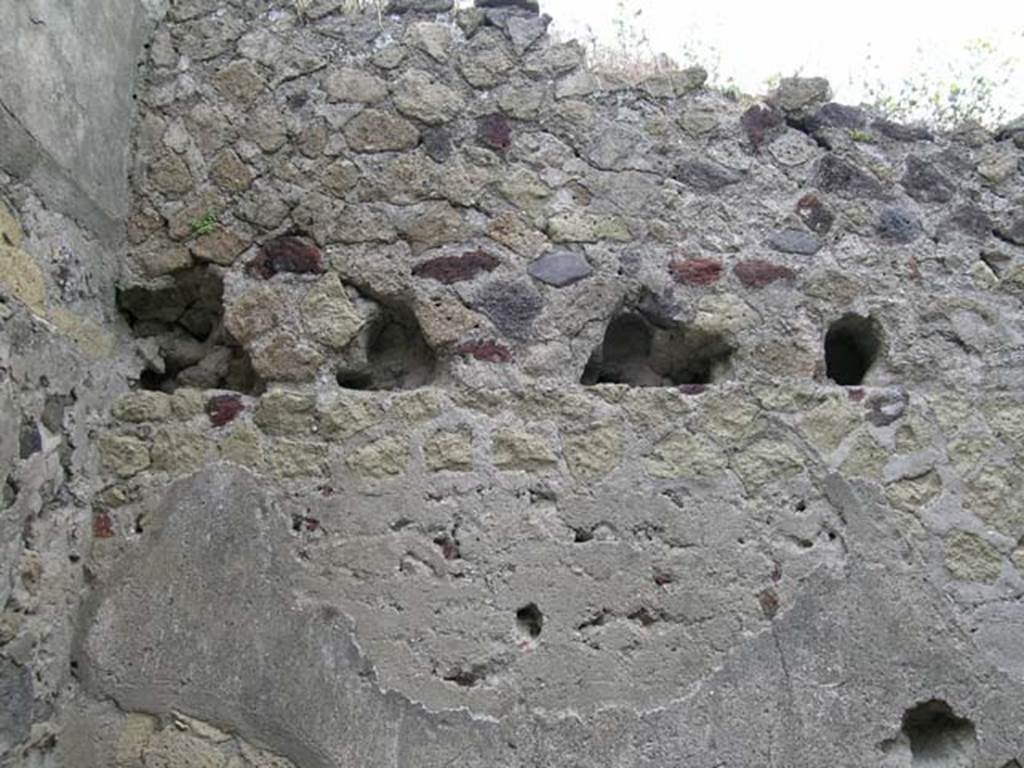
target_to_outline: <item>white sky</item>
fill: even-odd
[[[907,0],[843,0],[828,2],[805,0],[715,0],[699,2],[680,0],[626,0],[627,8],[642,10],[638,22],[647,34],[655,52],[664,52],[680,60],[687,41],[699,51],[717,50],[720,57],[719,82],[733,80],[744,92],[764,93],[767,78],[779,74],[823,75],[829,79],[839,101],[858,104],[866,73],[880,72],[895,85],[921,65],[943,73],[949,60],[960,55],[966,42],[981,37],[993,42],[1001,57],[1018,59],[1012,82],[1003,92],[1001,102],[1011,118],[1024,113],[1024,0],[978,0],[955,4],[946,0],[915,2]],[[615,42],[613,20],[616,15],[617,0],[541,0],[543,11],[551,15],[561,33],[579,37],[589,26],[600,40]],[[865,66],[869,51],[878,67]]]

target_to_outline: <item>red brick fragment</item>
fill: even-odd
[[[744,286],[751,288],[762,288],[779,280],[795,278],[795,272],[790,268],[763,260],[754,259],[738,263],[734,268],[734,273]]]
[[[326,271],[325,259],[319,248],[310,239],[294,236],[282,236],[269,241],[263,245],[261,252],[248,266],[250,272],[266,280],[279,273],[286,272],[304,274],[318,274]]]
[[[106,539],[113,538],[115,534],[111,517],[107,512],[102,511],[96,513],[93,519],[93,534],[95,539]]]
[[[500,263],[499,258],[481,249],[467,252],[460,256],[445,256],[434,258],[416,265],[413,269],[413,276],[433,279],[444,284],[451,284],[472,279],[480,273],[493,271]]]
[[[219,395],[211,398],[206,404],[206,412],[212,425],[216,427],[221,427],[231,422],[245,409],[240,397],[236,395]]]
[[[669,269],[677,283],[694,286],[706,286],[714,284],[721,278],[723,267],[720,261],[704,258],[687,258],[673,261],[670,265]]]
[[[853,402],[860,402],[864,399],[865,395],[865,390],[862,388],[852,388],[847,390],[848,399]]]
[[[698,395],[703,393],[707,390],[707,386],[703,384],[683,384],[678,386],[678,390],[685,395]]]
[[[493,363],[510,363],[513,358],[512,352],[505,346],[493,341],[468,341],[459,345],[456,349],[459,354],[468,355],[478,360]]]

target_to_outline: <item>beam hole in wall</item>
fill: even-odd
[[[540,635],[542,631],[544,618],[542,613],[535,603],[530,603],[519,609],[516,614],[516,622],[519,633],[524,638],[532,641],[537,639]]]
[[[975,728],[970,720],[957,716],[946,702],[934,699],[917,705],[905,712],[902,723],[902,730],[909,742],[912,757],[911,765],[956,768],[968,768],[976,764],[978,743]]]
[[[257,395],[265,388],[253,368],[249,356],[224,328],[223,281],[220,273],[206,266],[178,272],[147,285],[134,286],[118,291],[117,304],[136,337],[143,339],[157,355],[138,376],[141,389],[172,392],[179,387],[216,388]]]
[[[691,384],[707,384],[723,379],[728,373],[734,348],[720,335],[688,327],[684,324],[675,322],[655,324],[641,313],[627,311],[615,317],[609,325],[601,345],[592,353],[580,382],[585,385],[613,383],[642,387],[673,386]]]
[[[378,315],[368,326],[361,341],[365,344],[365,358],[344,366],[337,373],[337,383],[343,388],[359,390],[408,390],[429,385],[435,378],[437,363],[435,353],[428,344],[415,317],[411,312],[399,308],[383,307]]]
[[[882,345],[880,328],[874,319],[854,314],[848,314],[831,324],[825,336],[825,354],[827,377],[837,384],[845,386],[856,386],[862,384],[865,378],[877,361]]]

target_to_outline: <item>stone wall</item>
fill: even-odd
[[[38,124],[38,102],[0,89],[6,115],[23,103],[24,146],[50,146],[31,163],[2,143],[4,341],[12,340],[1,447],[16,498],[5,498],[0,690],[12,692],[0,729],[10,765],[225,766],[968,766],[1016,767],[1024,758],[1024,505],[1021,295],[1024,290],[1024,125],[938,135],[832,102],[824,80],[787,80],[764,102],[708,89],[701,69],[661,73],[636,84],[587,70],[580,44],[552,40],[532,3],[491,0],[456,12],[448,0],[392,0],[385,13],[347,14],[341,1],[174,0],[144,38],[145,11],[89,18],[77,39],[100,43],[121,32],[142,46],[127,187],[116,193],[125,160],[100,151],[127,143],[128,90],[83,111],[88,141],[72,151]],[[128,42],[89,62],[128,88],[137,51]],[[25,63],[40,61],[30,34],[65,34],[29,9],[15,13]],[[73,66],[47,73],[71,93],[84,72]]]

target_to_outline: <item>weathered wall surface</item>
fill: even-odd
[[[144,11],[135,2],[66,3],[34,1],[0,4],[0,349],[0,610],[0,765],[103,765],[79,745],[65,759],[60,750],[79,741],[70,725],[88,705],[80,699],[70,659],[74,624],[81,599],[86,595],[92,530],[92,498],[96,485],[94,434],[108,417],[110,398],[127,389],[128,377],[137,373],[130,336],[115,307],[115,286],[124,249],[123,220],[129,204],[126,170],[136,63],[143,36]]]
[[[5,438],[5,458],[17,474],[44,460],[75,480],[65,511],[45,514],[45,492],[4,509],[9,636],[0,636],[0,689],[14,691],[4,726],[14,761],[131,766],[669,766],[1017,766],[1024,758],[1024,505],[1021,293],[1024,288],[1024,127],[936,136],[830,102],[823,81],[789,81],[764,105],[707,90],[700,70],[665,73],[633,86],[589,73],[578,44],[554,42],[527,1],[452,12],[446,0],[396,0],[383,16],[342,14],[340,3],[178,1],[147,40],[138,83],[129,198],[94,197],[115,223],[103,255],[82,260],[96,293],[67,294],[47,235],[99,240],[47,208],[45,184],[10,179],[4,257],[39,278],[3,282],[12,312],[4,338],[47,328],[13,358],[29,370],[7,383],[12,424],[41,419],[39,458]],[[31,382],[66,360],[61,331],[98,361],[63,366],[62,377],[93,376],[65,434],[45,424],[50,403]],[[35,138],[84,190],[120,177],[115,157],[100,171],[40,130]],[[142,11],[88,20],[107,35],[143,29]],[[126,111],[102,116],[104,142],[125,129]],[[126,243],[115,241],[120,199],[130,202]],[[72,521],[82,529],[73,567],[64,541]],[[71,311],[104,338],[66,330]],[[104,71],[131,72],[122,49]]]

